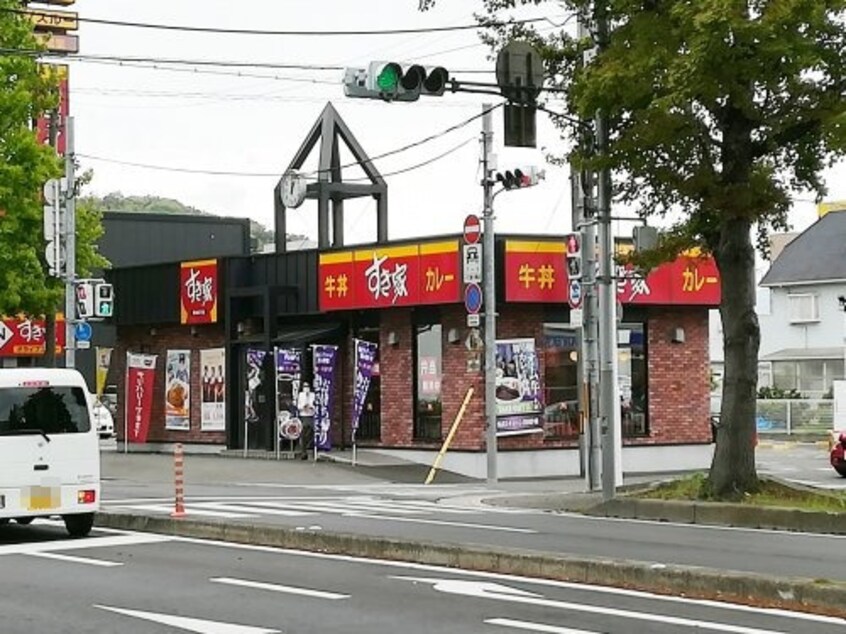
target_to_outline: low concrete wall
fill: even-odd
[[[473,545],[443,544],[357,535],[302,531],[281,527],[241,523],[167,518],[115,513],[97,513],[97,526],[186,537],[399,561],[581,583],[621,587],[651,592],[798,610],[846,617],[846,584],[798,578],[777,579],[768,576],[692,567],[656,565],[643,562],[582,557],[500,548],[494,549]]]

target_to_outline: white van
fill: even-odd
[[[44,368],[0,369],[0,525],[13,520],[20,524],[29,524],[34,518],[61,516],[70,535],[81,538],[90,532],[100,501],[100,454],[97,429],[93,422],[93,404],[83,377],[75,370]]]

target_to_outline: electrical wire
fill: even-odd
[[[478,140],[475,136],[467,139],[455,146],[438,155],[426,160],[410,166],[380,175],[384,178],[406,173],[426,166],[444,158],[452,154],[472,142]],[[347,179],[347,182],[364,181],[369,180],[369,178],[364,177],[360,178]]]
[[[433,27],[351,30],[330,30],[326,31],[308,30],[269,30],[209,27],[137,22],[96,18],[78,17],[77,22],[111,26],[198,33],[273,36],[361,36],[404,35],[456,31],[475,30],[486,27],[521,25],[549,21],[548,17],[542,17],[503,21],[494,20],[480,24],[479,23]],[[37,9],[0,9],[3,12],[27,16],[50,15],[49,12],[42,13]]]

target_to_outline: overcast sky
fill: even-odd
[[[93,194],[116,193],[170,197],[211,213],[253,219],[273,228],[273,188],[327,102],[331,101],[371,157],[436,133],[481,112],[482,95],[458,94],[393,104],[343,97],[341,71],[242,69],[243,77],[234,69],[187,66],[180,72],[73,60],[71,64],[71,111],[75,118],[77,148],[84,168],[94,168]],[[371,60],[415,61],[446,66],[459,80],[494,81],[493,74],[466,73],[494,68],[474,30],[410,35],[309,37],[186,33],[83,23],[79,30],[82,54],[309,65],[364,66]],[[442,0],[434,11],[417,13],[418,0],[255,0],[247,4],[225,0],[79,0],[73,7],[82,17],[136,22],[270,30],[333,30],[413,28],[471,23],[481,0]],[[408,151],[375,162],[383,174],[420,163],[467,143],[445,158],[420,169],[387,178],[389,185],[389,229],[391,238],[459,232],[466,213],[481,211],[478,139],[482,124],[478,119],[459,130]],[[526,233],[558,233],[570,230],[569,178],[565,169],[547,166],[547,179],[541,186],[500,196],[496,201],[497,230]],[[566,148],[544,114],[538,117],[538,150],[502,148],[502,112],[497,110],[494,118],[495,146],[500,168],[543,163],[542,147],[560,153]],[[361,198],[346,205],[347,242],[375,240],[375,202]],[[316,202],[310,201],[289,213],[289,232],[316,236]],[[555,6],[525,8],[520,17],[546,17],[558,24],[568,17]],[[800,230],[813,221],[816,211],[810,202],[797,201],[792,219]],[[261,174],[266,176],[214,175],[147,169],[124,162],[182,169]],[[846,180],[841,167],[830,179],[831,198],[846,198]],[[315,168],[317,152],[305,168]],[[350,169],[345,178],[361,175]],[[629,225],[619,230],[630,235]]]

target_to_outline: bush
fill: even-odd
[[[782,388],[765,386],[758,389],[757,397],[760,399],[802,399],[805,397],[795,389],[786,390]]]

